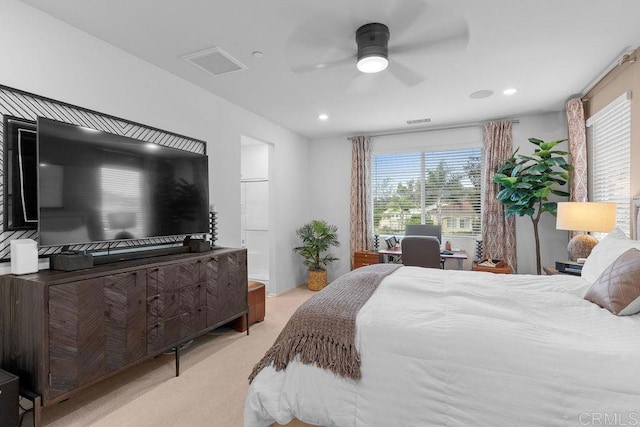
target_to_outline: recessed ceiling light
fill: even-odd
[[[516,93],[517,91],[517,89],[513,88],[507,88],[509,89],[505,89],[503,92],[504,95],[511,95]]]
[[[256,51],[252,52],[252,55],[257,58],[262,58],[264,55],[264,53],[260,51]]]
[[[318,117],[318,119],[324,121],[328,119],[330,117],[326,114],[320,114]]]
[[[470,98],[477,99],[486,98],[492,96],[494,92],[490,90],[480,90],[470,94]]]
[[[153,150],[159,149],[160,147],[159,145],[152,143],[146,143],[145,145],[148,149]]]

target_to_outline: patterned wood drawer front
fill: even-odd
[[[151,354],[169,346],[181,343],[198,332],[206,328],[206,307],[200,307],[190,311],[162,321],[150,327],[147,336],[147,352]]]
[[[180,289],[151,296],[147,301],[147,325],[151,326],[159,322],[184,313],[189,312],[194,309],[206,305],[206,283],[200,283],[198,284],[184,287]]]
[[[50,387],[45,397],[49,399],[101,377],[145,356],[146,347],[145,302],[145,276],[143,272],[117,274],[99,278],[51,286],[49,292],[49,359]]]
[[[201,266],[203,261],[199,259],[191,261],[179,263],[148,269],[147,292],[149,296],[177,290],[185,286],[201,283],[205,280],[205,271]]]
[[[207,327],[213,326],[224,322],[239,313],[248,310],[247,284],[246,251],[239,251],[234,253],[215,256],[208,260],[206,265],[207,277]]]
[[[353,268],[355,269],[364,266],[379,263],[379,254],[376,252],[371,252],[364,251],[360,252],[354,252],[354,259],[353,264],[354,262]]]

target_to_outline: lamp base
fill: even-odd
[[[570,260],[575,261],[579,258],[587,258],[591,252],[593,248],[598,242],[596,238],[588,234],[578,234],[569,241],[567,246],[568,254]]]

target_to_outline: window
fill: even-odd
[[[617,202],[617,226],[630,236],[630,201],[631,197],[630,180],[630,146],[631,142],[630,127],[631,114],[629,96],[626,92],[587,120],[590,161],[589,176],[591,201],[612,202]]]
[[[448,235],[476,235],[480,233],[481,215],[481,189],[480,148],[465,149],[444,151],[380,154],[372,156],[372,190],[374,225],[374,234],[404,234],[406,224],[441,224]]]
[[[138,238],[149,235],[146,229],[146,220],[142,214],[142,208],[143,202],[141,189],[143,184],[142,173],[136,170],[127,170],[118,168],[104,167],[101,169],[102,205],[102,218],[104,234],[106,239],[121,239]],[[122,183],[127,181],[128,185],[123,186]]]

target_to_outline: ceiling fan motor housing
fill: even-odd
[[[381,56],[387,59],[388,53],[389,28],[385,25],[380,23],[370,23],[362,26],[356,31],[356,42],[358,47],[357,56],[358,60],[371,56]]]

